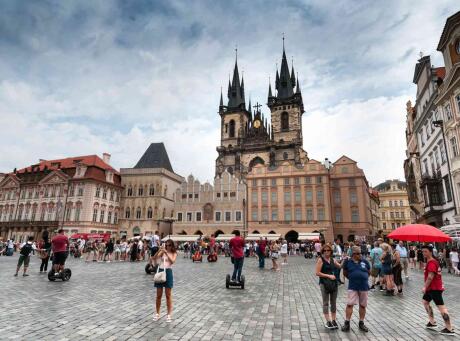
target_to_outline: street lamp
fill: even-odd
[[[443,140],[445,150],[446,154],[448,169],[448,174],[450,185],[451,194],[453,199],[454,209],[455,215],[457,215],[457,207],[456,203],[455,194],[453,190],[452,177],[451,172],[450,163],[448,155],[448,151],[445,136],[443,120],[437,120],[432,122],[432,124],[436,127],[440,127],[441,129]]]

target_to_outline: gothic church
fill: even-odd
[[[307,153],[303,150],[302,125],[302,115],[304,111],[302,96],[298,80],[295,75],[293,65],[290,73],[283,42],[283,52],[280,72],[276,71],[276,90],[273,95],[271,84],[269,84],[267,104],[271,112],[270,124],[260,110],[261,105],[257,104],[252,109],[250,99],[247,107],[246,104],[243,77],[239,77],[238,65],[236,59],[232,80],[228,85],[228,104],[224,105],[222,93],[220,98],[219,113],[221,120],[221,143],[217,148],[218,156],[216,160],[216,176],[220,176],[225,170],[239,178],[243,177],[257,164],[264,164],[274,169],[278,164],[287,160],[299,166],[308,162]]]

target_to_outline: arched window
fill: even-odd
[[[143,196],[143,189],[142,184],[140,187],[139,185],[138,192],[138,196]]]
[[[153,211],[151,207],[148,208],[147,217],[148,219],[152,219],[153,215]]]
[[[154,186],[152,183],[149,188],[149,195],[152,196],[155,194]]]
[[[235,122],[234,120],[230,120],[229,125],[229,137],[235,137]]]
[[[127,190],[127,196],[130,196],[128,197],[132,196],[133,192],[132,188],[130,185]]]
[[[162,218],[164,219],[166,215],[166,210],[167,209],[163,208]]]
[[[125,213],[125,218],[128,219],[130,218],[130,209],[131,208],[127,207]]]
[[[289,130],[289,114],[287,112],[283,112],[281,115],[281,129],[282,131],[286,131]]]
[[[141,209],[139,206],[136,211],[136,218],[139,219],[141,218]]]

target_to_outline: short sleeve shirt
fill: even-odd
[[[380,259],[383,253],[383,250],[379,247],[377,248],[373,248],[370,253],[370,258],[373,262],[374,267],[377,268],[381,268],[382,264]]]
[[[245,245],[244,241],[241,237],[237,236],[231,239],[229,244],[232,250],[232,254],[234,258],[243,258],[244,256],[243,249]]]
[[[67,250],[67,246],[69,243],[67,236],[60,234],[59,234],[52,238],[52,248],[54,253],[62,252],[66,252]]]
[[[344,265],[344,270],[348,272],[349,285],[348,288],[349,290],[360,291],[369,291],[369,286],[368,282],[370,266],[369,262],[367,260],[363,259],[356,263],[356,262],[349,258]]]
[[[435,274],[430,285],[427,289],[427,291],[436,290],[444,290],[441,274],[441,269],[438,262],[434,259],[431,259],[431,260],[427,262],[424,273],[424,276],[425,282],[427,278],[429,273],[431,272]]]

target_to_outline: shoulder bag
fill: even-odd
[[[163,271],[161,272],[159,271],[160,269],[159,265],[153,279],[154,281],[154,283],[159,283],[157,284],[165,283],[166,281],[166,269],[164,269],[165,263],[164,257],[163,260]]]

